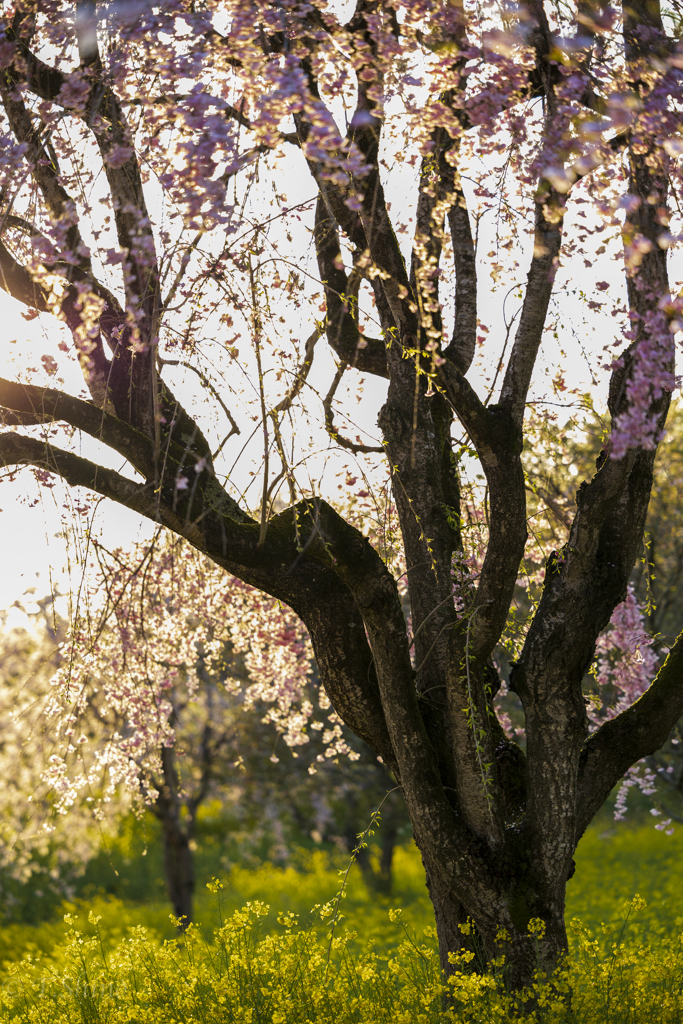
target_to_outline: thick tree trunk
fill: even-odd
[[[481,25],[464,13],[435,24],[434,52],[444,49],[449,64],[434,81],[438,107],[426,103],[413,252],[408,267],[384,193],[382,96],[390,51],[410,38],[395,12],[387,21],[396,43],[377,32],[391,5],[359,0],[344,28],[288,12],[283,31],[258,33],[257,60],[230,59],[228,66],[258,75],[258,60],[287,52],[310,92],[292,108],[297,144],[320,191],[313,236],[327,308],[324,327],[331,349],[357,370],[389,378],[387,397],[379,417],[406,562],[411,621],[409,633],[397,580],[377,548],[316,493],[267,519],[268,478],[261,523],[242,509],[217,477],[208,440],[156,376],[159,269],[138,159],[109,160],[111,147],[131,139],[123,110],[96,48],[81,43],[81,62],[92,81],[80,113],[100,146],[120,249],[131,257],[122,267],[125,307],[96,278],[56,162],[44,159],[48,130],[21,94],[64,105],[65,74],[31,51],[34,27],[21,13],[3,28],[3,47],[13,46],[0,91],[6,118],[42,205],[37,218],[4,214],[2,227],[25,233],[33,220],[66,230],[67,250],[39,270],[14,258],[26,249],[21,235],[0,246],[0,286],[35,312],[61,311],[81,358],[86,331],[89,355],[82,360],[93,404],[42,386],[0,380],[2,422],[11,427],[65,422],[118,452],[145,480],[141,484],[40,438],[11,431],[0,435],[0,466],[32,466],[111,499],[182,536],[230,574],[290,605],[309,629],[323,685],[338,717],[383,760],[401,786],[427,873],[444,971],[453,972],[452,955],[470,949],[476,969],[505,953],[509,988],[528,986],[537,971],[552,972],[565,950],[564,899],[575,843],[628,767],[657,750],[683,712],[683,633],[653,683],[635,703],[590,733],[582,687],[599,635],[623,598],[641,546],[652,482],[652,464],[673,388],[674,328],[680,326],[667,275],[668,194],[674,165],[669,163],[662,101],[675,80],[666,64],[677,44],[665,31],[658,0],[632,0],[623,7],[624,47],[615,82],[634,120],[592,151],[602,160],[629,147],[629,181],[623,235],[631,344],[614,364],[607,405],[617,429],[597,459],[595,476],[580,485],[567,542],[547,556],[542,590],[512,669],[510,687],[521,699],[526,723],[526,752],[505,736],[492,701],[501,681],[493,666],[493,653],[507,630],[527,542],[526,478],[522,460],[525,411],[563,248],[563,226],[572,176],[590,173],[567,117],[574,101],[595,112],[618,110],[592,73],[592,30],[583,23],[569,54],[573,77],[567,82],[553,57],[560,43],[540,1],[522,4],[526,55],[506,93],[511,103],[544,97],[539,154],[568,171],[560,189],[542,171],[536,186],[533,256],[500,392],[484,402],[466,376],[478,346],[477,255],[460,174],[469,173],[470,157],[459,152],[476,94],[464,62]],[[358,178],[345,157],[319,146],[308,113],[330,126],[315,69],[325,67],[326,34],[358,73],[357,110],[346,137],[366,163]],[[171,747],[161,751],[164,779],[154,811],[162,823],[167,881],[176,915],[189,921],[194,883],[190,817],[185,819]],[[460,496],[459,459],[474,447],[486,480],[484,559],[463,528],[475,521]],[[444,345],[443,299],[438,292],[447,223],[455,275],[454,334]],[[365,337],[358,318],[359,279],[371,280],[382,339]],[[310,348],[289,395],[267,414],[261,389],[263,423],[291,406],[311,363]],[[53,292],[46,282],[65,266],[69,288]],[[133,345],[129,310],[135,310],[139,339]],[[492,330],[489,355],[504,361]],[[483,119],[491,132],[502,107]],[[211,277],[226,274],[211,257]],[[623,175],[621,156],[609,174]],[[348,241],[354,268],[346,272]]]
[[[500,971],[501,983],[509,990],[518,990],[532,985],[538,972],[550,976],[560,963],[568,947],[564,920],[565,898],[565,883],[544,892],[540,891],[537,880],[516,876],[506,883],[505,877],[500,877],[501,887],[488,893],[482,890],[478,895],[488,906],[483,914],[469,913],[465,905],[445,882],[439,870],[430,870],[430,857],[423,854],[428,890],[434,908],[441,966],[446,979],[458,970],[484,972],[488,970],[493,960],[505,956],[505,961]],[[508,889],[501,900],[501,890]],[[471,957],[458,957],[467,952]]]

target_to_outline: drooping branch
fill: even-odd
[[[325,196],[320,194],[316,206],[314,235],[319,269],[324,288],[327,309],[326,332],[329,344],[342,360],[359,370],[383,376],[388,375],[384,341],[368,338],[358,328],[357,301],[343,267],[337,227],[328,210]]]

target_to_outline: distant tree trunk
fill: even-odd
[[[165,880],[174,915],[182,922],[180,926],[183,930],[192,922],[195,879],[194,858],[191,846],[194,832],[194,809],[183,818],[184,801],[181,795],[175,761],[175,750],[171,747],[164,747],[161,752],[163,779],[156,802],[150,809],[161,823]]]
[[[390,894],[393,884],[393,857],[397,842],[398,829],[393,825],[388,823],[381,836],[380,877],[382,880],[383,891]]]
[[[374,867],[371,856],[371,848],[365,846],[356,852],[356,859],[364,880],[369,889],[378,894],[387,895],[391,893],[393,885],[393,858],[397,843],[398,831],[398,825],[390,819],[382,822],[379,828],[380,850],[378,867]],[[344,838],[349,854],[355,850],[359,841],[356,832],[351,828],[347,828]]]
[[[370,850],[366,848],[358,851],[356,858],[366,884],[372,891],[382,895],[390,895],[393,885],[393,857],[396,845],[397,833],[396,828],[388,826],[382,830],[380,837],[380,850],[379,863],[377,868],[373,865],[370,855]]]
[[[187,829],[183,828],[176,814],[161,818],[165,876],[168,893],[175,916],[182,921],[181,927],[185,928],[192,921],[195,878],[194,857],[190,845],[191,839]]]

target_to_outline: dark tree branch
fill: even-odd
[[[51,312],[50,297],[42,285],[36,282],[29,273],[12,255],[0,239],[0,286],[7,293],[30,308],[34,308],[41,312]]]
[[[508,411],[514,423],[520,428],[523,420],[528,390],[544,328],[559,256],[562,238],[562,227],[565,208],[565,197],[552,188],[548,182],[542,181],[536,199],[534,246],[534,254],[528,276],[524,300],[517,332],[501,390],[500,405]]]
[[[596,637],[606,626],[616,605],[623,600],[642,539],[653,480],[654,446],[649,441],[629,448],[621,459],[609,458],[611,443],[598,460],[598,471],[590,484],[583,483],[577,495],[577,510],[565,550],[553,553],[547,564],[544,590],[518,665],[513,668],[511,683],[524,704],[527,723],[528,811],[533,827],[533,852],[544,877],[548,877],[585,828],[585,812],[578,810],[579,757],[587,729],[586,712],[581,689],[582,679],[594,656]],[[636,345],[625,353],[622,366],[613,371],[608,402],[613,420],[628,412],[628,381],[634,368],[638,343],[654,331],[661,361],[673,368],[673,341],[658,305],[668,289],[665,255],[656,243],[662,214],[666,212],[667,183],[665,170],[637,148],[630,151],[630,192],[641,200],[636,215],[627,215],[624,230],[627,280],[631,317],[638,335]],[[664,424],[670,401],[670,393],[651,387],[649,412],[658,434]],[[633,235],[640,233],[652,241],[652,248],[634,268],[628,254]],[[562,830],[557,828],[556,817],[547,810],[551,805],[567,807]],[[643,704],[638,702],[623,721],[639,720],[640,711],[649,706],[652,696]],[[604,736],[623,727],[610,724]],[[572,807],[584,818],[573,820]],[[598,749],[602,740],[593,748],[590,739],[585,749]],[[581,798],[590,806],[592,795]],[[629,765],[640,756],[635,750]],[[597,789],[605,786],[602,775]]]
[[[96,75],[83,115],[96,137],[111,191],[119,243],[129,254],[131,273],[124,275],[127,305],[130,311],[142,309],[144,315],[133,330],[122,321],[120,306],[108,296],[110,309],[99,322],[114,353],[114,363],[111,367],[103,352],[100,338],[88,338],[87,353],[77,339],[82,323],[78,293],[69,289],[61,306],[64,316],[74,334],[86,380],[95,400],[104,408],[111,398],[119,416],[132,422],[151,437],[155,436],[156,377],[152,350],[155,336],[158,274],[154,257],[150,261],[149,254],[154,252],[153,236],[145,205],[138,163],[134,154],[121,166],[107,159],[114,147],[129,145],[129,133],[121,108],[109,87],[104,85],[94,26],[94,4],[80,4],[77,16],[79,37],[89,66]],[[56,219],[62,218],[71,202],[59,179],[59,168],[43,159],[44,139],[35,129],[27,109],[13,89],[0,88],[10,125],[18,140],[29,146],[28,157],[33,175],[43,194],[49,213]],[[75,222],[69,226],[66,240],[67,250],[54,265],[71,281],[81,272],[80,279],[92,280],[90,258],[83,246],[78,226]],[[45,97],[56,101],[65,78],[37,61],[15,32],[13,36],[26,62],[27,85],[48,91]],[[136,342],[137,354],[133,356],[130,341]],[[102,291],[93,280],[93,292]]]
[[[224,108],[226,117],[236,120],[240,125],[248,130],[252,130],[253,126],[250,120],[239,110],[230,104],[226,104]],[[282,132],[278,134],[280,140],[300,148],[300,141],[296,132]],[[264,146],[257,147],[261,153],[267,151],[268,147]],[[162,98],[160,101],[168,102]]]
[[[422,160],[421,177],[423,184],[418,201],[415,238],[410,280],[413,292],[417,297],[424,330],[431,339],[441,341],[442,326],[438,297],[438,268],[442,250],[443,204],[448,200],[447,217],[453,248],[456,281],[454,330],[452,340],[443,354],[454,362],[462,373],[466,373],[473,359],[476,342],[477,308],[477,279],[475,253],[468,210],[457,169],[459,142],[453,139],[444,128],[438,127],[432,134],[432,152]],[[416,279],[420,272],[426,280],[418,291]],[[453,94],[448,94],[443,101],[451,108],[454,102]]]
[[[375,270],[379,270],[374,287],[383,328],[386,332],[393,327],[399,329],[399,337],[405,333],[416,334],[416,318],[410,314],[403,298],[409,291],[408,274],[388,214],[377,163],[381,126],[375,102],[370,98],[369,83],[361,75],[362,71],[380,74],[372,60],[376,45],[367,25],[366,15],[378,6],[371,0],[358,0],[353,18],[349,24],[352,45],[359,47],[367,61],[359,70],[357,106],[346,137],[358,146],[370,169],[359,183],[349,182],[349,187],[358,190],[362,196],[360,216],[346,205],[338,186],[331,186],[326,169],[320,162],[308,158],[307,163],[331,214],[359,252],[368,251]],[[310,59],[303,61],[312,97],[323,106]],[[295,114],[298,135],[304,148],[312,126],[299,114]]]
[[[613,788],[636,761],[653,754],[665,743],[672,729],[683,714],[683,633],[677,639],[649,689],[630,707],[604,724],[587,740],[581,753],[578,771],[576,838],[577,842]]]
[[[670,55],[674,42],[665,35],[659,0],[629,0],[628,5],[623,3],[623,30],[626,60],[634,66],[643,60],[650,62],[654,59],[665,60]]]
[[[124,389],[115,386],[125,378],[128,406],[127,411],[115,400],[118,414],[126,418],[150,437],[155,437],[156,381],[154,359],[158,297],[158,274],[152,229],[145,203],[138,161],[132,149],[130,132],[121,107],[111,88],[104,82],[102,64],[97,44],[95,4],[87,2],[77,4],[77,33],[82,64],[90,69],[93,83],[82,116],[91,129],[99,147],[113,202],[114,216],[119,244],[128,254],[130,273],[123,275],[128,312],[138,311],[134,331],[127,327],[122,338],[119,315],[107,334],[115,352],[114,389],[119,393]],[[27,46],[17,38],[17,43],[27,63],[27,84],[45,98],[58,101],[58,93],[66,79],[34,59]],[[58,182],[56,171],[34,159],[34,171],[53,216],[60,216],[68,198]],[[23,138],[31,129],[30,120],[21,101],[4,100],[11,124],[18,138]],[[78,251],[80,238],[75,225],[70,228],[66,243],[74,251]],[[128,160],[108,159],[113,152],[124,147],[131,149]],[[133,357],[130,341],[136,343],[137,353]],[[89,271],[89,262],[81,265]]]
[[[461,372],[466,373],[471,365],[476,345],[477,313],[477,283],[476,256],[469,215],[465,196],[455,171],[453,171],[453,188],[454,200],[448,212],[448,221],[452,243],[456,277],[455,318],[452,341],[443,354],[453,361]]]
[[[396,761],[379,698],[373,660],[363,626],[364,613],[358,608],[338,570],[338,565],[353,559],[353,551],[342,547],[355,537],[354,544],[368,544],[359,532],[346,524],[342,539],[320,534],[318,518],[312,517],[307,501],[271,519],[265,543],[259,546],[259,525],[242,513],[210,476],[203,485],[203,496],[174,502],[174,481],[162,487],[162,501],[153,486],[136,484],[121,475],[35,438],[8,433],[0,435],[0,465],[6,468],[29,464],[60,476],[70,485],[86,487],[164,526],[183,537],[223,567],[245,581],[290,604],[306,624],[310,631],[322,680],[334,706],[352,730],[374,749],[393,770]],[[201,512],[198,519],[189,518],[193,506]],[[377,555],[381,570],[388,575]]]
[[[521,462],[522,438],[521,428],[515,424],[507,410],[498,406],[485,407],[467,380],[453,364],[447,362],[439,368],[439,378],[449,401],[471,437],[478,454],[489,486],[490,506],[488,546],[473,604],[476,611],[469,627],[471,657],[482,663],[488,659],[504,628],[527,538],[525,483]]]
[[[26,305],[39,311],[53,313],[57,307],[65,321],[75,335],[77,351],[85,379],[93,399],[99,408],[109,408],[114,390],[112,386],[112,368],[103,350],[100,335],[92,337],[88,333],[86,345],[79,344],[79,334],[82,324],[81,306],[78,293],[72,285],[68,286],[59,298],[48,293],[43,285],[33,279],[32,275],[16,260],[0,239],[0,287],[14,298]],[[84,279],[91,283],[95,294],[103,292],[114,302],[116,301],[80,268],[70,267],[72,280],[79,281]]]
[[[17,90],[17,77],[6,74],[6,84],[0,83],[0,95],[11,130],[19,143],[26,146],[26,159],[32,175],[42,194],[48,211],[55,221],[64,216],[67,208],[73,206],[72,200],[61,183],[59,167],[53,150],[49,145],[49,132],[44,123],[40,121],[41,131],[36,126]],[[66,242],[68,248],[75,256],[81,242],[80,234],[77,224],[71,224],[67,233]],[[78,253],[79,261],[83,259],[82,253]]]
[[[30,90],[43,99],[52,101],[56,100],[66,80],[66,76],[60,71],[44,62],[35,56],[31,50],[29,45],[22,35],[22,28],[30,22],[30,17],[18,9],[11,25],[7,23],[6,32],[8,41],[14,42],[19,56],[23,59],[26,67],[26,81]]]
[[[79,0],[76,4],[76,31],[81,67],[94,69],[99,72],[102,68],[97,35],[97,5],[95,0]]]
[[[418,337],[418,318],[406,301],[412,293],[404,260],[386,208],[386,200],[377,164],[370,163],[371,170],[363,180],[361,186],[363,195],[360,215],[367,241],[367,247],[375,270],[379,271],[378,277],[399,338]],[[368,128],[364,128],[360,138],[355,139],[368,162],[376,157],[379,144],[379,127],[375,139]],[[402,358],[402,345],[391,345],[389,359]]]
[[[294,382],[283,399],[271,410],[271,415],[287,411],[291,406],[305,384],[313,362],[315,346],[321,335],[320,329],[316,328],[308,338],[306,342],[304,356],[301,364],[294,375]]]
[[[120,362],[120,371],[128,369],[129,395],[128,419],[151,438],[158,437],[158,421],[156,367],[157,319],[160,306],[159,277],[153,233],[145,201],[138,160],[132,148],[130,132],[120,105],[110,88],[100,81],[90,94],[88,115],[101,155],[112,198],[118,243],[126,253],[131,272],[123,275],[128,313],[136,313],[136,326],[124,333],[132,335],[117,347],[117,358]],[[109,157],[118,147],[130,149],[131,155],[122,163]]]
[[[440,345],[442,333],[442,320],[439,302],[439,264],[441,256],[443,239],[443,193],[450,191],[444,179],[444,170],[449,169],[445,157],[453,142],[442,129],[435,129],[432,135],[433,152],[422,158],[420,173],[420,188],[417,205],[410,272],[410,283],[412,295],[416,298],[421,329],[425,342],[434,342]]]
[[[88,403],[53,389],[16,383],[0,378],[0,418],[5,424],[16,423],[24,425],[63,421],[101,441],[125,457],[144,478],[148,479],[153,476],[153,449],[148,438],[124,422]]]
[[[317,201],[314,237],[319,269],[324,288],[327,309],[326,332],[329,344],[342,360],[359,370],[373,373],[382,376],[388,376],[385,348],[383,341],[368,338],[359,331],[357,319],[357,296],[353,296],[348,277],[342,267],[342,259],[337,228],[328,210],[325,199],[321,193]]]
[[[326,429],[333,441],[339,446],[356,453],[378,453],[382,454],[384,450],[382,446],[372,446],[351,442],[339,434],[334,425],[334,416],[332,406],[333,399],[344,372],[348,368],[348,364],[341,362],[338,368],[329,390],[323,402]]]
[[[76,455],[57,448],[47,442],[13,433],[0,434],[0,465],[9,468],[14,466],[29,465],[60,476],[71,486],[85,487],[113,500],[118,503],[157,522],[158,504],[155,500],[151,488],[132,482],[115,471],[101,467]],[[176,524],[181,525],[180,517],[174,516]]]

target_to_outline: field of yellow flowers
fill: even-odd
[[[582,842],[568,896],[571,955],[563,971],[549,982],[541,977],[524,1005],[504,993],[504,963],[485,976],[457,972],[444,992],[427,901],[420,891],[420,863],[414,850],[400,851],[398,893],[388,901],[364,893],[361,880],[350,874],[346,898],[338,899],[340,880],[323,856],[313,858],[306,874],[266,866],[250,873],[235,869],[227,879],[210,881],[198,917],[206,922],[173,939],[161,908],[134,909],[119,901],[102,899],[68,908],[63,920],[36,927],[8,926],[0,939],[0,1020],[34,1024],[298,1024],[433,1024],[446,1021],[497,1024],[517,1017],[549,1024],[678,1024],[683,1018],[683,834],[666,837],[645,826],[608,835],[593,831]],[[399,895],[405,895],[406,909],[399,909]]]

